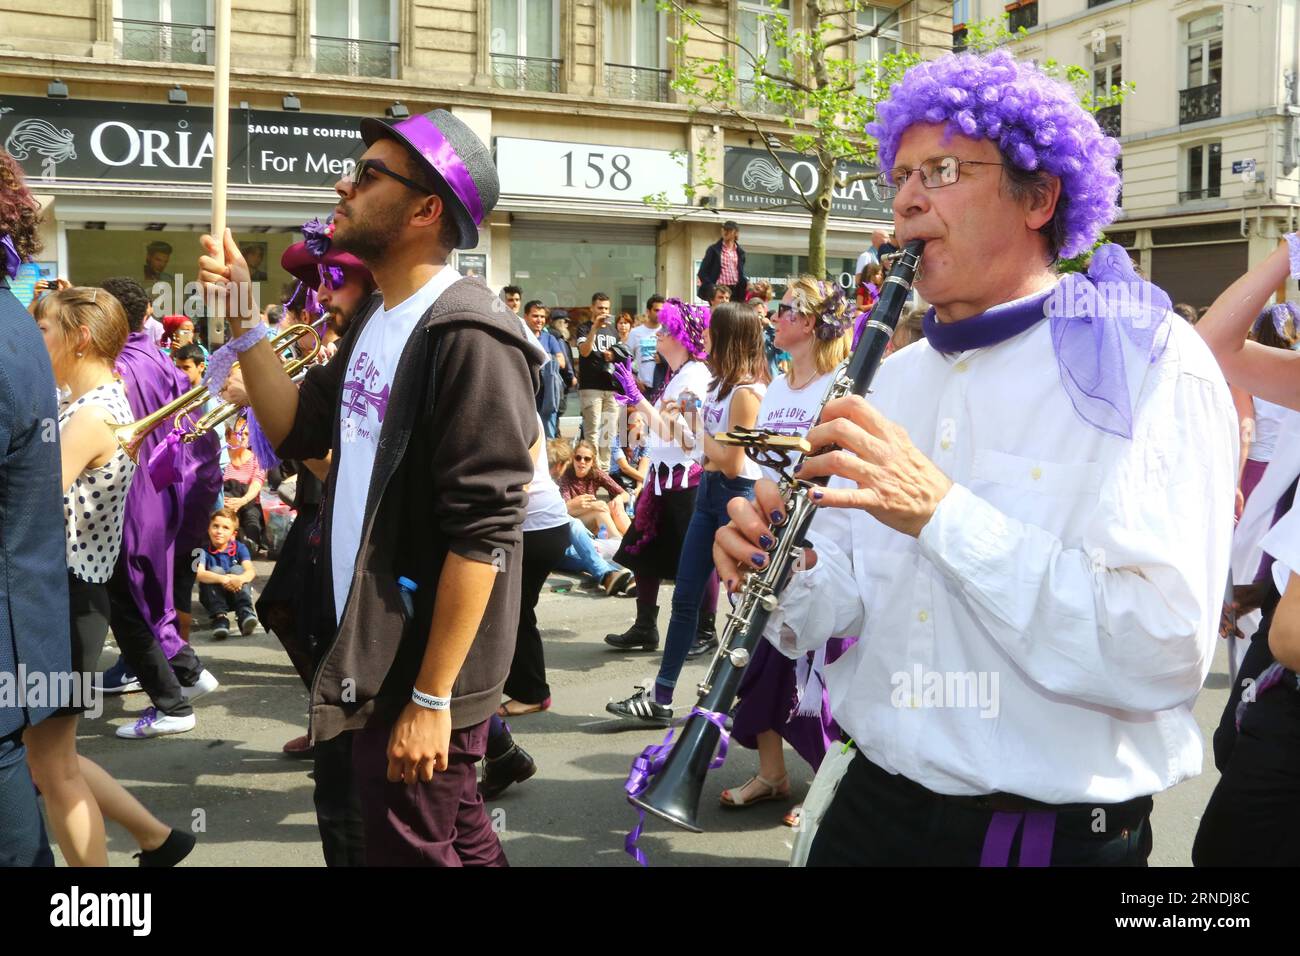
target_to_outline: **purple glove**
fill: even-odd
[[[615,395],[616,400],[622,404],[631,407],[638,405],[643,399],[629,360],[625,363],[617,364],[612,367],[612,373],[619,390]]]

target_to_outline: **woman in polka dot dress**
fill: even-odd
[[[42,299],[35,314],[51,358],[55,380],[68,394],[61,403],[58,424],[62,465],[73,670],[79,674],[80,697],[25,733],[30,771],[45,800],[50,826],[69,865],[107,866],[104,816],[122,824],[141,844],[141,865],[173,865],[193,848],[193,837],[163,825],[99,766],[76,753],[77,718],[91,705],[88,695],[109,628],[110,605],[107,590],[121,544],[124,500],[137,466],[118,446],[109,426],[132,418],[123,385],[116,379],[112,366],[127,339],[128,329],[125,311],[114,297],[100,289],[71,287]]]

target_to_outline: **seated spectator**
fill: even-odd
[[[213,514],[208,528],[209,545],[204,554],[204,567],[196,571],[201,603],[209,615],[214,639],[224,639],[232,633],[230,613],[236,613],[238,632],[246,636],[252,634],[258,623],[253,607],[253,598],[250,584],[257,577],[247,546],[235,538],[238,519],[234,509],[224,508]]]
[[[579,518],[570,517],[570,544],[557,568],[572,573],[589,575],[609,595],[624,593],[635,597],[635,585],[632,581],[631,572],[605,559],[597,549],[592,535]],[[552,439],[547,442],[547,454],[551,477],[558,481],[571,460],[573,449],[565,439]]]
[[[625,510],[630,495],[608,474],[596,466],[596,446],[584,438],[574,446],[569,462],[558,479],[558,484],[571,516],[580,519],[587,528],[599,536],[604,528],[604,535],[610,537],[622,537],[631,521]],[[597,493],[603,489],[609,493],[609,501],[598,498]]]
[[[264,522],[260,499],[261,490],[266,481],[266,474],[249,446],[247,418],[241,415],[233,427],[226,428],[226,443],[230,458],[223,474],[223,489],[226,507],[238,514],[239,536],[254,556],[266,557],[263,545],[263,532]]]
[[[645,424],[644,418],[640,413],[631,412],[627,420],[626,443],[620,443],[614,447],[610,475],[629,495],[628,510],[631,511],[631,505],[646,478],[648,467],[646,455]]]

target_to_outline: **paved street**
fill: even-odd
[[[223,686],[197,704],[198,728],[190,734],[150,741],[119,741],[111,732],[148,703],[143,694],[108,699],[102,720],[82,723],[81,752],[103,764],[164,820],[179,826],[199,818],[206,828],[188,865],[322,866],[312,801],[311,762],[282,757],[281,745],[305,727],[305,692],[275,638],[262,632],[217,643],[199,630],[195,647]],[[662,730],[633,730],[603,712],[609,698],[626,696],[636,682],[654,677],[658,655],[619,654],[602,643],[605,632],[624,629],[634,615],[634,601],[581,590],[570,578],[556,574],[545,588],[539,608],[554,699],[553,710],[513,721],[516,736],[538,761],[538,775],[491,805],[512,865],[635,865],[623,851],[623,837],[636,820],[620,789],[633,754],[662,738]],[[653,865],[784,865],[793,833],[779,823],[787,806],[774,802],[739,811],[723,811],[716,801],[721,788],[742,784],[757,768],[756,754],[734,746],[724,767],[710,774],[701,808],[702,835],[680,832],[658,822],[650,823],[641,844]],[[1156,800],[1154,865],[1187,865],[1198,820],[1216,779],[1208,752],[1208,735],[1227,697],[1223,651],[1195,710],[1207,739],[1206,773]],[[121,829],[109,824],[111,864],[133,866],[136,847]],[[795,798],[801,798],[812,778],[812,772],[787,750]],[[681,685],[692,688],[704,669],[702,664],[688,666]],[[661,627],[666,628],[670,589],[661,593]],[[272,565],[257,563],[264,578]],[[554,587],[573,587],[569,593],[555,593]]]

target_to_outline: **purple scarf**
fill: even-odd
[[[936,350],[950,353],[995,345],[1031,328],[1044,318],[1050,319],[1052,340],[1062,384],[1081,420],[1105,432],[1125,438],[1132,438],[1132,410],[1124,353],[1133,349],[1153,364],[1162,354],[1168,339],[1170,299],[1162,290],[1138,277],[1125,250],[1109,243],[1095,251],[1087,274],[1066,274],[1054,289],[1010,304],[998,305],[981,314],[955,323],[938,323],[932,307],[921,322],[927,339]]]

